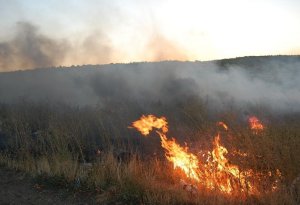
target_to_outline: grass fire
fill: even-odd
[[[164,149],[167,160],[173,164],[174,169],[178,168],[182,170],[188,180],[200,189],[205,188],[209,190],[216,190],[226,194],[235,195],[233,194],[250,195],[258,195],[262,192],[271,191],[275,191],[278,185],[274,185],[267,190],[260,190],[257,186],[262,180],[259,176],[264,175],[261,173],[257,173],[252,169],[242,171],[238,166],[229,163],[229,161],[226,157],[228,150],[221,144],[220,132],[215,136],[213,142],[213,151],[205,151],[207,154],[207,158],[203,161],[199,160],[195,154],[190,153],[186,145],[183,147],[178,144],[173,137],[170,141],[166,135],[168,130],[167,127],[167,122],[165,117],[158,118],[152,115],[142,116],[140,120],[133,122],[132,126],[138,130],[146,137],[153,128],[162,129],[162,131],[156,131],[161,140],[161,145]],[[279,181],[281,176],[280,170],[276,169],[276,173],[273,173],[276,177],[274,183]],[[222,122],[218,122],[227,132],[228,126]],[[256,116],[249,119],[256,119],[255,123],[258,123]],[[267,177],[272,175],[272,172],[269,172]]]
[[[0,205],[167,205],[300,205],[300,0],[199,0],[73,0],[68,1],[56,0],[47,1],[29,0],[0,0]]]
[[[36,70],[0,73],[0,181],[0,203],[31,204],[49,202],[48,204],[159,204],[163,205],[184,204],[226,205],[231,204],[299,204],[300,168],[300,102],[295,94],[299,91],[298,78],[287,79],[288,72],[292,76],[300,76],[300,72],[295,68],[299,65],[299,57],[287,56],[276,56],[272,57],[249,57],[207,62],[188,62],[168,61],[153,63],[114,64],[97,66],[86,65],[81,67],[36,69]]]
[[[256,133],[263,130],[264,128],[264,127],[259,120],[260,119],[256,119],[258,118],[254,116],[250,117],[249,116],[249,120],[248,118],[250,129],[252,130]]]

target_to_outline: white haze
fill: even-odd
[[[75,106],[104,106],[108,103],[121,103],[134,102],[142,106],[154,102],[169,104],[180,102],[187,102],[192,97],[199,97],[213,109],[223,109],[233,106],[239,108],[256,105],[262,105],[276,111],[285,112],[300,112],[300,61],[298,56],[279,56],[277,57],[249,57],[226,61],[202,62],[169,62],[149,63],[115,64],[103,66],[85,66],[78,68],[54,68],[6,73],[0,74],[0,102],[10,104],[22,101],[32,102],[63,103]]]

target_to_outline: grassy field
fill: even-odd
[[[153,106],[154,113],[141,113],[133,104],[125,103],[117,107],[98,107],[74,108],[64,105],[51,105],[39,103],[29,103],[23,102],[15,105],[0,105],[0,120],[1,148],[0,163],[5,166],[29,173],[43,185],[58,187],[66,187],[74,192],[83,191],[91,192],[99,204],[239,204],[293,204],[300,203],[292,184],[300,172],[300,116],[296,114],[274,115],[263,108],[259,107],[252,108],[254,114],[260,118],[265,126],[265,131],[253,134],[239,110],[224,111],[212,114],[208,113],[204,103],[200,100],[194,99],[185,104],[172,105],[172,106],[161,104]],[[217,132],[221,133],[221,144],[228,149],[227,157],[230,163],[237,165],[242,170],[250,169],[268,176],[269,171],[273,173],[280,169],[281,175],[276,184],[276,190],[271,191],[275,178],[269,177],[262,177],[256,182],[260,194],[250,195],[239,194],[239,190],[235,190],[233,194],[224,194],[216,187],[212,189],[198,188],[196,195],[184,189],[180,183],[180,179],[190,180],[178,169],[173,169],[173,165],[164,156],[164,151],[161,147],[159,138],[154,132],[148,137],[144,137],[135,130],[127,128],[143,114],[155,114],[166,117],[169,122],[169,135],[175,138],[178,143],[182,145],[186,142],[191,152],[200,157],[202,151],[211,150],[214,138]],[[226,133],[216,126],[217,121],[224,121],[230,128]],[[244,158],[236,154],[237,150],[248,154]]]
[[[188,62],[168,61],[152,63],[140,63],[74,66],[67,68],[52,68],[0,73],[0,163],[8,168],[20,170],[29,174],[43,186],[68,188],[72,192],[90,192],[99,204],[268,204],[299,204],[300,162],[300,133],[299,90],[299,56],[263,56],[259,57],[246,57],[205,62]],[[195,181],[190,174],[174,167],[167,157],[166,145],[162,147],[162,137],[154,130],[146,137],[131,127],[132,123],[142,116],[151,114],[167,119],[169,128],[165,141],[171,143],[173,136],[177,145],[196,159],[201,180]],[[250,116],[255,116],[262,122],[264,129],[258,132],[251,130],[248,121]],[[228,193],[224,192],[224,180],[231,189]],[[228,126],[228,131],[217,123],[221,121]]]

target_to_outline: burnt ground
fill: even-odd
[[[46,188],[34,182],[34,180],[30,177],[21,172],[19,172],[0,167],[0,205],[38,205],[43,204],[48,205],[52,204],[59,205],[78,205],[95,204],[93,197],[89,197],[88,195],[83,196],[83,194],[73,193],[65,189],[60,189]]]

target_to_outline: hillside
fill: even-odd
[[[0,169],[0,179],[12,175],[13,181],[5,180],[0,189],[12,189],[9,201],[14,200],[15,196],[24,201],[28,192],[33,203],[44,197],[54,203],[60,200],[60,194],[66,192],[66,204],[76,200],[71,194],[87,193],[99,204],[279,204],[288,204],[299,203],[298,181],[300,170],[300,56],[271,56],[269,57],[249,57],[203,62],[184,62],[170,61],[151,63],[141,63],[82,66],[66,68],[50,68],[4,73],[0,73]],[[49,188],[41,195],[32,188],[32,181]],[[27,178],[19,179],[17,173],[26,173]],[[11,174],[6,168],[21,171]],[[92,203],[83,198],[83,202]],[[19,190],[24,194],[18,195]]]
[[[270,56],[268,57],[247,57],[204,62],[179,62],[175,61],[151,63],[141,63],[79,66],[66,68],[49,68],[7,73],[0,73],[0,103],[15,103],[19,101],[56,103],[63,103],[74,106],[99,105],[105,106],[107,102],[116,101],[133,101],[143,105],[153,102],[185,101],[186,97],[196,96],[206,100],[207,104],[214,104],[216,109],[223,108],[226,104],[234,102],[240,105],[247,103],[255,104],[260,103],[273,107],[277,110],[291,110],[297,109],[300,99],[295,96],[300,93],[298,80],[300,76],[299,66],[300,62],[300,56]]]

